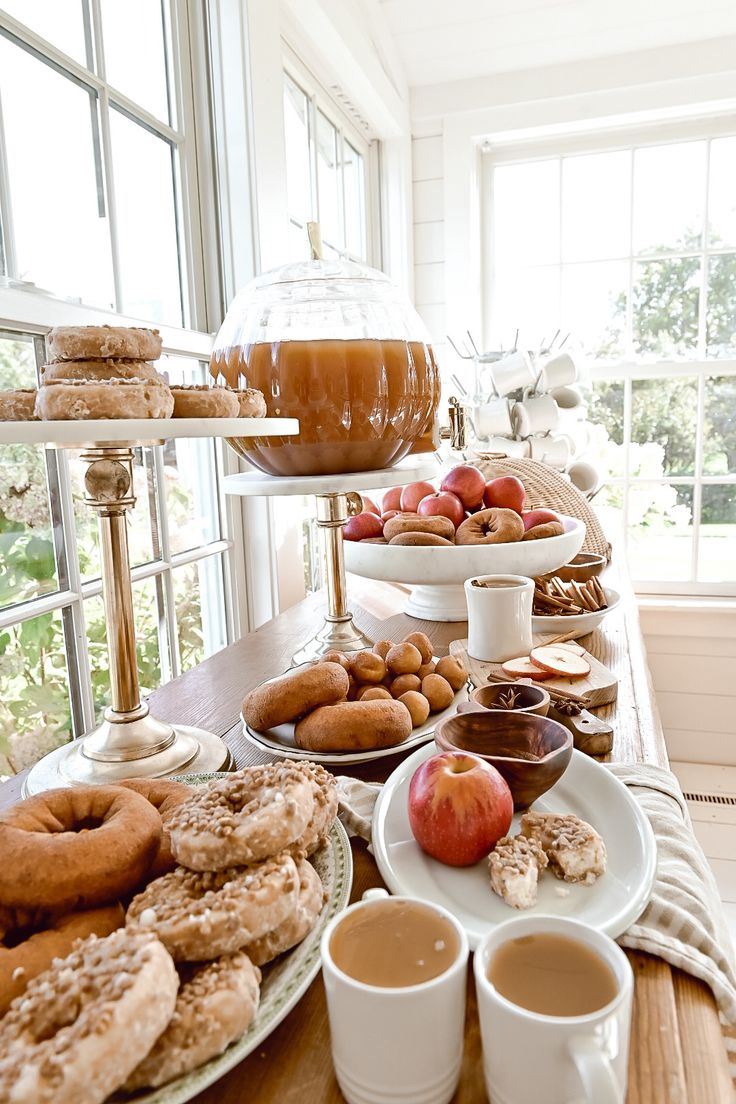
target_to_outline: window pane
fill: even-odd
[[[88,64],[85,45],[83,14],[83,0],[3,0],[2,5],[3,11],[25,25],[59,49],[84,65]]]
[[[629,489],[629,529],[627,555],[632,578],[642,581],[678,581],[689,580],[691,575],[693,487],[653,484],[632,484]]]
[[[551,160],[497,167],[494,172],[493,187],[494,218],[493,229],[495,262],[498,267],[504,269],[538,263],[551,263],[559,260],[559,191],[560,161]]]
[[[309,243],[306,228],[305,226],[297,226],[290,220],[288,230],[289,252],[289,259],[293,262],[307,260],[311,256]]]
[[[564,158],[562,162],[562,260],[604,259],[627,256],[629,252],[631,150]]]
[[[711,256],[708,262],[708,295],[706,316],[707,344],[707,356],[712,357],[736,357],[736,253]]]
[[[703,435],[703,474],[711,475],[736,474],[736,376],[705,378],[705,421]]]
[[[0,631],[0,775],[17,772],[31,766],[50,751],[68,741],[71,735],[71,710],[68,692],[68,677],[61,616],[56,610]]]
[[[632,421],[631,436],[632,446],[637,444],[648,451],[651,464],[657,463],[657,470],[633,471],[631,475],[691,475],[694,471],[696,422],[697,418],[697,383],[695,379],[672,378],[668,379],[636,380],[632,382]]]
[[[164,449],[165,491],[171,553],[176,554],[221,539],[215,456],[215,441],[207,439],[179,439],[168,441]]]
[[[736,582],[736,486],[732,485],[707,485],[702,488],[702,497],[698,578],[702,581],[717,581]]]
[[[700,258],[672,258],[664,260],[634,264],[633,317],[634,342],[637,353],[654,355],[665,358],[684,355],[696,349],[698,333]]]
[[[346,226],[346,247],[351,254],[364,259],[366,255],[365,226],[365,166],[363,156],[356,151],[350,143],[344,141],[344,179]]]
[[[73,297],[96,306],[115,309],[109,231],[99,159],[98,99],[0,35],[0,82],[17,271],[11,275],[65,297]]]
[[[135,584],[133,588],[133,601],[139,677],[141,694],[144,698],[162,683],[159,643],[159,621],[162,626],[162,633],[166,633],[165,617],[163,611],[163,593],[159,576]],[[101,721],[104,708],[110,704],[109,658],[107,648],[107,634],[102,597],[96,596],[84,601],[84,613],[92,679],[92,684],[96,718]]]
[[[603,357],[619,357],[624,351],[628,273],[628,262],[613,261],[570,265],[562,267],[562,308],[561,323],[563,331],[571,333],[589,355]]]
[[[492,317],[493,331],[501,340],[512,340],[517,326],[520,330],[520,348],[536,349],[545,338],[549,340],[560,326],[560,269],[557,265],[546,267],[497,271],[494,278],[494,309]]]
[[[172,155],[169,144],[113,109],[110,118],[122,292],[122,310],[138,318],[181,326],[183,320]]]
[[[344,246],[344,238],[340,208],[337,147],[338,136],[335,126],[317,109],[317,131],[316,135],[317,149],[317,165],[319,208],[319,217],[323,239],[330,245],[339,249]]]
[[[634,213],[633,240],[635,253],[655,253],[696,248],[701,246],[705,192],[705,170],[706,142],[699,141],[643,148],[634,151]]]
[[[173,581],[178,632],[181,670],[185,671],[226,646],[227,640],[225,612],[223,596],[223,571],[222,556],[218,554],[173,570]]]
[[[624,439],[624,383],[622,379],[615,381],[600,381],[594,382],[588,400],[588,419],[592,425],[604,427],[609,441],[618,446],[622,446]]]
[[[711,143],[709,185],[709,248],[736,246],[736,137],[714,139]]]
[[[169,121],[167,86],[167,69],[164,34],[164,18],[161,0],[100,0],[101,6],[106,78],[110,84],[163,120]]]
[[[284,78],[284,114],[288,207],[288,214],[302,223],[310,220],[312,208],[311,197],[311,176],[309,151],[308,100],[302,90],[285,73]]]

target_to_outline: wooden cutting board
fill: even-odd
[[[589,700],[588,709],[615,701],[617,694],[618,683],[614,674],[586,650],[585,657],[591,668],[590,672],[585,678],[573,679],[555,677],[539,682],[540,686],[586,696]],[[477,687],[486,685],[492,679],[502,679],[510,682],[519,680],[511,679],[503,672],[501,664],[481,661],[469,657],[467,653],[467,639],[453,641],[449,647],[450,653],[461,657],[467,669],[472,683]],[[541,645],[551,638],[549,634],[533,636],[534,647]]]

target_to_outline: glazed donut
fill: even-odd
[[[387,672],[386,665],[383,659],[375,653],[370,651],[361,651],[350,655],[350,672],[358,683],[380,684],[386,676]]]
[[[6,1012],[12,1000],[24,992],[31,980],[49,967],[55,958],[63,958],[70,953],[76,941],[94,935],[104,937],[124,924],[124,911],[120,903],[102,908],[66,914],[42,931],[35,932],[13,946],[0,947],[0,1017]]]
[[[312,929],[323,907],[325,896],[324,888],[320,878],[313,866],[306,859],[296,862],[299,879],[299,891],[296,908],[292,914],[276,928],[267,933],[258,940],[246,945],[243,949],[255,966],[264,965],[302,941]]]
[[[317,752],[363,750],[392,746],[400,743],[410,735],[412,730],[411,718],[405,706],[394,700],[371,700],[355,702],[342,702],[332,706],[321,707],[313,711],[296,725],[294,737],[297,747]]]
[[[105,380],[53,380],[43,385],[38,391],[34,411],[39,419],[46,420],[130,419],[167,418],[172,414],[174,401],[168,386],[157,381],[109,379]]]
[[[524,535],[522,539],[525,540],[544,539],[549,537],[562,535],[564,528],[561,522],[544,522],[525,531]]]
[[[148,869],[159,848],[162,830],[159,813],[141,795],[117,786],[85,786],[50,791],[31,797],[0,813],[0,853],[3,857],[0,873],[0,900],[10,908],[56,909],[68,911],[111,903],[124,897],[137,886]]]
[[[389,540],[388,544],[392,546],[414,546],[418,547],[427,546],[452,546],[455,542],[433,533],[412,531],[398,534]]]
[[[259,864],[214,872],[197,873],[181,867],[149,884],[130,904],[126,917],[127,931],[153,931],[176,961],[204,961],[235,952],[280,924],[296,909],[299,882],[295,864],[291,856],[283,854]]]
[[[235,393],[226,387],[203,385],[174,385],[171,389],[174,400],[173,418],[240,417],[240,403]]]
[[[300,837],[309,824],[314,812],[314,788],[310,779],[294,763],[278,762],[244,769],[196,790],[189,800],[172,811],[168,820],[172,851],[177,861],[192,871],[213,871],[259,861],[278,853]]]
[[[128,1078],[123,1087],[126,1092],[157,1087],[193,1070],[223,1052],[231,1042],[240,1037],[255,1017],[259,1005],[261,972],[245,953],[236,952],[202,965],[178,968],[182,980],[171,1021],[150,1052]]]
[[[251,388],[243,390],[239,390],[235,392],[239,405],[239,417],[246,417],[263,418],[267,416],[267,409],[265,399],[261,391]]]
[[[409,634],[404,638],[403,642],[412,644],[417,648],[420,653],[423,665],[430,663],[433,658],[433,647],[432,643],[427,635],[420,631],[416,631]]]
[[[258,687],[248,693],[242,702],[242,714],[247,724],[257,732],[263,732],[284,723],[292,722],[319,706],[338,702],[346,697],[349,687],[348,674],[339,663],[321,662],[312,667],[291,672]]]
[[[301,855],[311,855],[327,840],[338,810],[338,802],[335,777],[320,765],[306,761],[296,764],[298,770],[307,778],[312,787],[314,802],[314,809],[311,819],[301,836],[288,846],[287,850],[294,856]]]
[[[115,784],[140,794],[150,802],[159,813],[162,823],[162,835],[158,851],[146,876],[146,881],[151,881],[174,869],[176,862],[172,852],[168,824],[172,811],[193,796],[192,787],[171,780],[138,778],[121,781]]]
[[[129,379],[158,381],[164,383],[163,377],[159,376],[154,364],[149,362],[129,359],[115,360],[96,359],[79,361],[75,360],[59,361],[44,365],[41,369],[41,381],[43,385],[55,380],[78,380],[83,381],[113,379]]]
[[[0,391],[0,421],[22,421],[37,420],[35,413],[36,389],[17,389],[15,390]]]
[[[405,515],[399,514],[385,522],[383,535],[390,543],[393,537],[407,533],[427,533],[442,537],[451,542],[455,536],[455,527],[450,519],[442,516],[423,517],[418,515]]]
[[[179,982],[174,964],[162,944],[151,934],[133,934],[122,928],[103,939],[91,937],[31,981],[22,997],[15,1001],[0,1024],[0,1100],[20,1104],[100,1104],[123,1083],[144,1058],[173,1016]]]
[[[491,508],[474,513],[460,525],[456,533],[456,544],[464,545],[519,542],[524,537],[524,526],[521,517],[513,510],[502,508]]]
[[[46,336],[47,355],[50,361],[119,358],[147,361],[156,360],[161,356],[162,340],[158,330],[138,327],[118,327],[104,325],[83,327],[73,326],[55,327]]]

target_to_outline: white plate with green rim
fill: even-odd
[[[184,1104],[239,1064],[264,1041],[294,1007],[309,987],[321,967],[320,944],[322,934],[330,920],[348,905],[352,884],[352,857],[349,839],[341,823],[335,820],[328,841],[310,858],[327,890],[328,898],[313,928],[304,941],[263,969],[258,1013],[247,1031],[220,1055],[187,1074],[155,1090],[129,1095],[118,1093],[112,1099],[133,1104]],[[228,775],[221,773],[177,776],[173,779],[195,786]],[[244,1100],[248,1093],[244,1085]]]

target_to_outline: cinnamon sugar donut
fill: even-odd
[[[473,514],[458,526],[455,538],[457,545],[467,545],[517,542],[524,538],[524,524],[519,514],[512,510],[503,508],[490,508]]]
[[[524,540],[545,539],[549,537],[563,535],[564,528],[561,522],[554,521],[541,523],[526,530],[522,539]]]
[[[51,966],[54,959],[64,957],[71,952],[75,943],[92,935],[105,937],[124,924],[124,911],[120,903],[111,906],[67,914],[55,921],[45,930],[34,932],[21,942],[14,945],[0,947],[0,1016],[4,1015],[13,999],[23,993],[32,979]]]
[[[278,926],[257,940],[246,945],[243,949],[253,963],[257,966],[264,965],[302,941],[313,927],[322,909],[325,898],[325,892],[320,878],[313,866],[305,858],[296,863],[299,879],[299,892],[296,907],[293,913]]]
[[[172,812],[168,825],[173,853],[177,861],[193,871],[219,870],[264,859],[281,851],[301,836],[309,824],[314,812],[314,788],[309,777],[293,763],[274,763],[245,769],[209,784]]]
[[[232,953],[281,924],[297,907],[299,880],[294,860],[285,853],[259,864],[212,872],[197,873],[181,867],[149,884],[130,904],[126,918],[128,930],[154,932],[176,961],[202,961]]]
[[[338,801],[335,777],[320,765],[306,760],[294,765],[310,782],[314,799],[314,810],[311,818],[303,833],[287,849],[294,856],[301,854],[312,855],[327,838],[338,811]]]
[[[194,1069],[223,1052],[231,1042],[240,1037],[255,1017],[259,1002],[260,971],[243,952],[236,952],[203,965],[178,967],[182,981],[171,1021],[150,1052],[124,1084],[125,1091],[131,1092],[148,1087],[158,1087]]]
[[[111,903],[123,897],[138,885],[157,852],[161,837],[161,819],[157,811],[140,794],[115,786],[85,786],[50,791],[29,798],[0,813],[0,901],[9,908],[73,910]]]
[[[43,420],[133,419],[154,419],[171,417],[175,402],[168,386],[159,381],[128,379],[109,379],[105,380],[51,380],[38,390],[35,406],[36,415]]]
[[[15,1000],[0,1025],[0,1100],[9,1104],[102,1104],[130,1075],[150,1050],[173,1015],[179,982],[173,962],[162,944],[151,934],[119,930],[101,940],[93,936],[30,982],[23,996]]]
[[[147,881],[151,881],[173,870],[177,864],[172,852],[168,824],[173,810],[191,797],[193,792],[191,787],[179,782],[163,779],[149,779],[142,778],[124,780],[115,784],[136,792],[148,800],[159,813],[162,824],[162,835],[158,851],[146,875]]]
[[[103,325],[99,326],[70,326],[56,327],[49,332],[46,339],[48,357],[50,361],[120,358],[146,361],[157,360],[161,355],[162,341],[158,330],[139,327],[118,327]]]
[[[0,421],[24,421],[37,420],[35,413],[36,389],[17,389],[15,390],[0,391]]]
[[[174,399],[173,418],[240,417],[240,403],[235,393],[226,387],[203,385],[175,385],[170,388]]]
[[[46,384],[55,380],[80,380],[85,381],[107,379],[127,379],[164,381],[159,375],[154,364],[146,361],[127,359],[92,359],[88,360],[65,360],[45,364],[41,369],[41,383]]]
[[[235,392],[239,405],[239,417],[245,417],[263,418],[267,416],[267,409],[265,399],[262,392],[256,389],[239,390]]]

